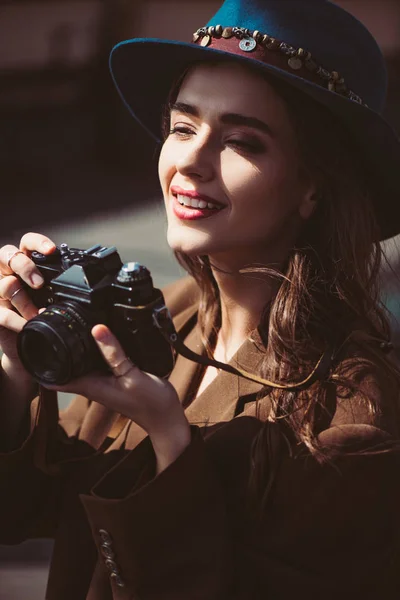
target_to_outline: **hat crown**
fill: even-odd
[[[262,0],[226,0],[207,25],[237,26],[259,31],[312,53],[313,57],[329,71],[338,71],[352,90],[361,97],[369,107],[377,112],[382,113],[386,99],[387,81],[386,65],[380,48],[370,32],[356,18],[340,7],[327,0]]]

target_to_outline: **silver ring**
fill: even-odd
[[[129,373],[133,368],[134,366],[130,359],[127,356],[125,359],[115,366],[111,367],[114,377],[118,378],[123,377]],[[121,371],[121,367],[126,363],[128,363],[128,368],[126,369],[122,369],[122,373]]]
[[[21,287],[19,288],[15,291],[13,293],[10,297],[9,299],[10,303],[14,297],[20,292],[24,289]]]
[[[11,269],[10,263],[13,258],[18,254],[24,254],[25,256],[25,253],[19,250],[16,250],[10,255],[7,262],[7,266]]]

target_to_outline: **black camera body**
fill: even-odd
[[[92,327],[99,323],[107,325],[116,336],[130,360],[142,370],[161,377],[168,376],[174,365],[174,351],[157,326],[154,314],[166,310],[162,292],[154,287],[150,273],[146,267],[134,262],[123,264],[115,247],[94,246],[86,250],[71,248],[62,243],[52,254],[47,256],[33,251],[31,258],[46,281],[41,289],[35,290],[27,286],[25,288],[36,306],[45,310],[25,324],[17,339],[18,352],[23,365],[39,383],[60,385],[94,370],[110,371],[91,334]]]

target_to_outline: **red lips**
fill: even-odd
[[[202,200],[208,203],[211,203],[221,208],[225,205],[223,205],[215,199],[203,194],[199,194],[196,190],[186,190],[178,186],[172,186],[171,191],[174,196],[181,195],[188,197],[193,199]]]

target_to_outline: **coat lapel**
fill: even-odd
[[[189,421],[194,424],[210,424],[235,418],[239,408],[239,414],[243,413],[256,416],[255,406],[256,394],[264,387],[257,383],[221,370],[218,375],[202,393],[191,403],[186,412]],[[233,366],[242,368],[251,373],[257,373],[264,354],[264,350],[259,334],[255,331],[253,336],[245,341],[229,362]]]

